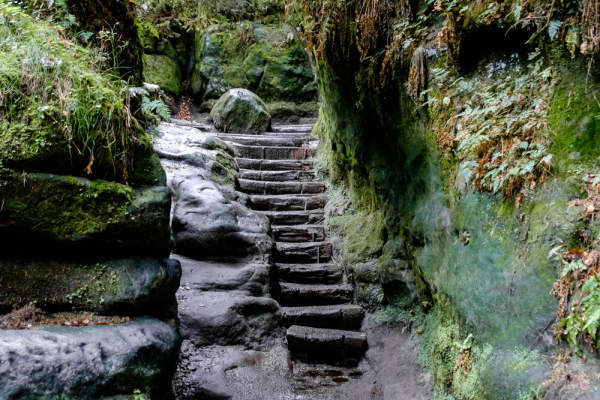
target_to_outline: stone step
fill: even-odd
[[[218,133],[213,135],[225,141],[238,144],[250,146],[260,146],[283,147],[311,147],[309,142],[314,142],[316,145],[316,140],[310,135],[303,133],[296,135],[271,135],[267,134],[259,135],[250,135],[230,134]]]
[[[273,195],[296,194],[320,194],[327,191],[327,186],[322,182],[291,182],[287,181],[281,182],[272,182],[258,181],[246,179],[239,179],[239,187],[240,191],[250,194]]]
[[[171,118],[171,124],[183,127],[188,127],[197,129],[203,132],[210,132],[215,130],[213,125],[209,123],[205,122],[201,122],[189,121],[175,118]]]
[[[334,264],[284,264],[278,263],[275,267],[276,274],[279,279],[286,282],[301,283],[326,284],[333,284],[341,282],[343,275],[343,269],[341,266]]]
[[[313,162],[312,160],[265,160],[245,158],[235,158],[236,161],[240,169],[244,169],[264,171],[276,171],[299,170],[307,171],[311,169]]]
[[[334,285],[330,284],[303,284],[284,282],[280,282],[277,297],[280,304],[288,306],[330,305],[347,303],[352,300],[354,288],[349,284],[338,284]]]
[[[300,225],[284,226],[274,225],[272,228],[275,239],[278,242],[321,242],[325,240],[325,231],[323,225]]]
[[[262,212],[270,219],[271,225],[288,225],[319,224],[323,222],[324,218],[324,210],[312,210],[310,211],[268,211]]]
[[[300,125],[277,125],[272,127],[272,131],[276,133],[285,133],[308,132],[312,132],[314,125],[312,124],[304,124]]]
[[[277,242],[274,254],[274,258],[275,262],[292,264],[329,262],[331,260],[332,252],[332,245],[328,242],[302,243],[291,243]]]
[[[298,325],[319,328],[344,329],[360,329],[365,313],[364,309],[360,306],[356,305],[329,305],[327,306],[287,307],[282,307],[283,319],[286,326]]]
[[[313,170],[301,171],[296,170],[278,171],[259,171],[247,169],[240,169],[238,177],[240,179],[262,181],[274,181],[281,182],[290,181],[309,182],[317,179]]]
[[[234,143],[229,143],[234,149],[236,153],[236,157],[243,158],[257,159],[274,160],[302,160],[313,157],[317,150],[313,148],[297,147],[283,147],[261,146],[247,146]]]
[[[367,334],[362,332],[357,332],[331,329],[327,329],[293,325],[287,329],[287,335],[288,348],[293,358],[307,363],[316,362],[321,362],[342,365],[356,365],[363,356],[367,348]]]
[[[255,210],[266,211],[301,211],[321,209],[324,208],[330,196],[322,194],[323,195],[276,195],[264,196],[256,195],[250,196],[249,202],[251,208]]]

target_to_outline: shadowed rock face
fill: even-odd
[[[49,312],[72,311],[72,309],[92,311],[101,315],[150,315],[162,318],[174,318],[168,306],[173,304],[175,294],[179,286],[181,275],[181,266],[177,260],[167,259],[161,262],[151,258],[130,258],[118,260],[47,260],[25,259],[0,260],[0,270],[2,294],[0,296],[0,311],[8,312],[14,307],[21,307],[33,302],[44,311]],[[26,275],[27,286],[20,285]],[[81,293],[81,298],[73,297],[72,293]]]
[[[0,331],[0,398],[7,400],[35,400],[43,398],[62,398],[95,399],[104,394],[132,394],[136,389],[160,398],[169,394],[169,385],[164,382],[170,375],[177,358],[179,339],[177,333],[168,325],[154,318],[141,318],[125,324],[110,326],[92,326],[80,328],[48,327],[37,329]]]
[[[13,172],[8,179],[3,195],[3,211],[0,215],[0,239],[6,246],[3,254],[49,257],[105,257],[150,256],[162,259],[168,256],[169,220],[170,197],[166,187],[153,187],[133,189],[118,183],[77,178],[70,176],[37,173],[20,175]]]
[[[261,134],[271,129],[271,117],[267,111],[264,103],[258,96],[246,89],[231,89],[220,97],[214,106],[210,114],[211,118],[214,123],[216,128],[223,132],[245,134]]]
[[[142,72],[143,68],[142,58],[143,52],[143,46],[138,34],[138,29],[135,23],[133,11],[134,3],[116,0],[67,0],[66,2],[70,13],[76,16],[77,20],[82,31],[89,31],[98,32],[102,30],[114,31],[115,37],[119,37],[120,43],[127,43],[117,50],[119,55],[119,60],[122,66],[127,68],[126,75],[131,78],[131,83],[136,86],[141,86],[143,82]]]

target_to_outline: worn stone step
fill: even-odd
[[[324,208],[328,200],[329,196],[325,194],[319,195],[269,195],[265,196],[257,195],[250,196],[249,203],[251,208],[255,210],[266,211],[303,211],[320,209]]]
[[[322,182],[291,182],[287,181],[283,182],[278,182],[258,181],[246,179],[239,179],[239,187],[240,191],[250,194],[275,195],[294,194],[319,194],[327,191],[327,186]]]
[[[266,134],[260,135],[250,135],[230,134],[218,133],[213,135],[225,141],[250,146],[260,146],[283,147],[312,147],[308,142],[316,142],[315,138],[305,133],[301,133],[297,135],[270,135]]]
[[[350,302],[352,300],[354,288],[349,284],[304,284],[284,282],[279,282],[279,287],[277,296],[280,303],[287,306],[299,306],[322,305],[342,304]]]
[[[325,231],[323,225],[302,225],[282,226],[274,225],[272,229],[276,242],[321,242],[325,240]]]
[[[275,267],[276,274],[279,279],[286,282],[297,283],[330,284],[340,283],[343,276],[343,269],[340,265],[329,263],[331,264],[287,264],[277,263]]]
[[[275,262],[295,264],[306,263],[319,263],[323,262],[327,263],[331,260],[332,252],[332,245],[328,242],[302,243],[291,243],[277,242],[274,254],[274,258]]]
[[[205,122],[201,122],[189,121],[175,118],[171,118],[171,124],[183,127],[188,127],[198,129],[203,132],[210,132],[215,130],[214,126],[209,123]]]
[[[288,348],[293,358],[307,363],[316,362],[321,362],[342,365],[356,365],[363,356],[367,348],[367,334],[362,332],[357,332],[342,330],[318,328],[294,325],[287,329],[287,335]]]
[[[282,308],[283,317],[284,323],[288,326],[296,325],[313,327],[318,328],[345,329],[360,329],[365,313],[364,309],[360,306],[356,305],[328,305],[326,306],[286,307]]]
[[[272,127],[272,131],[276,133],[286,133],[307,132],[312,132],[314,125],[312,124],[301,124],[303,125],[297,124],[299,125],[276,125]]]
[[[314,157],[317,149],[304,147],[283,147],[261,146],[248,146],[229,142],[234,149],[237,157],[242,158],[274,160],[302,160],[313,157]]]
[[[319,224],[324,221],[324,210],[312,210],[310,211],[264,211],[263,213],[269,218],[272,225],[288,225]]]
[[[297,170],[303,170],[305,171],[311,169],[313,162],[312,160],[266,160],[243,158],[235,158],[236,161],[240,169],[245,169],[265,171],[274,171]]]
[[[307,170],[305,171],[301,170],[273,171],[260,171],[245,169],[240,169],[238,177],[239,179],[263,181],[276,181],[281,182],[290,181],[309,182],[317,179],[313,170]]]

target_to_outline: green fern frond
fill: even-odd
[[[149,113],[156,116],[160,116],[162,118],[167,122],[171,122],[171,113],[169,107],[160,100],[154,100],[152,101],[145,97],[144,98],[142,104],[142,111],[145,113]]]

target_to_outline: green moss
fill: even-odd
[[[584,172],[589,173],[596,169],[600,152],[600,105],[598,101],[599,87],[593,76],[586,78],[587,70],[586,66],[574,62],[568,69],[563,69],[561,75],[562,79],[556,89],[548,121],[551,132],[555,135],[554,144],[550,150],[556,157],[556,165],[563,176]]]
[[[165,91],[177,96],[181,93],[182,89],[181,83],[182,81],[182,75],[177,61],[163,55],[151,55],[149,54],[144,56],[144,62],[145,66],[144,70],[144,74],[146,82],[159,85]]]
[[[206,99],[219,97],[231,88],[243,88],[253,91],[267,101],[289,100],[297,102],[316,100],[316,84],[308,60],[299,42],[288,38],[289,31],[282,22],[267,25],[245,21],[246,24],[253,24],[254,35],[249,39],[242,38],[238,32],[238,26],[234,24],[223,24],[212,27],[205,32],[196,34],[196,49],[197,61],[191,81],[193,91],[201,95]]]
[[[7,184],[2,190],[2,194],[7,203],[7,207],[16,218],[40,232],[48,232],[61,237],[87,235],[103,231],[111,224],[116,224],[130,217],[128,210],[132,205],[135,197],[133,190],[125,185],[103,181],[89,181],[79,178],[40,174],[19,174],[13,173],[10,177]]]
[[[4,18],[0,24],[0,91],[3,95],[0,107],[0,157],[10,168],[41,171],[43,165],[46,171],[68,171],[72,174],[80,174],[93,157],[95,164],[111,164],[114,174],[126,177],[131,163],[131,144],[139,126],[128,122],[131,115],[125,104],[128,86],[113,59],[93,46],[82,46],[75,38],[68,36],[74,33],[49,20],[34,18],[22,12],[20,7],[2,3],[0,7],[0,13],[12,15],[10,19]],[[104,37],[108,46],[116,40],[108,31]],[[120,170],[116,171],[116,158],[120,161]]]
[[[362,211],[358,211],[352,209],[340,216],[335,216],[330,219],[331,228],[343,237],[342,251],[345,259],[352,263],[380,255],[385,241],[385,230],[381,213],[377,212],[369,213]],[[342,202],[348,201],[348,198],[340,197]]]
[[[304,117],[308,117],[317,116],[319,108],[319,103],[315,102],[307,102],[299,103],[280,101],[278,102],[266,103],[267,110],[272,117],[273,118],[283,117],[293,115]]]

